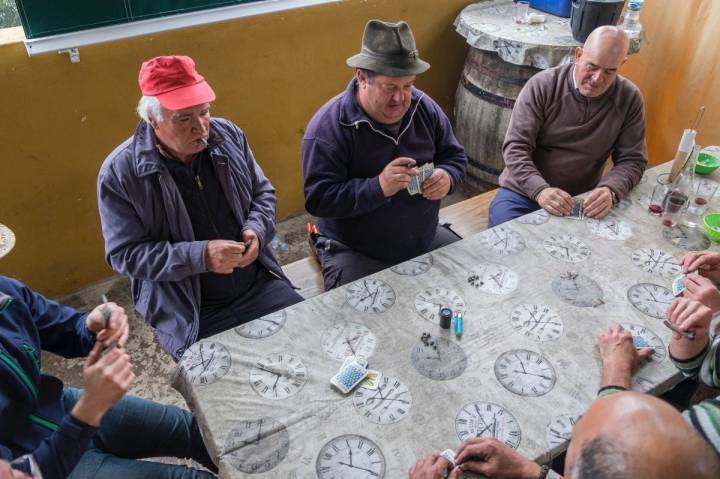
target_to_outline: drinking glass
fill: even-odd
[[[663,205],[666,197],[670,189],[668,184],[658,184],[654,186],[650,200],[648,209],[651,214],[657,216],[661,216],[664,210],[664,206]]]
[[[680,191],[674,190],[668,192],[663,203],[662,222],[663,225],[669,227],[673,227],[677,225],[688,202],[688,196]]]
[[[529,1],[517,1],[516,3],[514,19],[516,23],[527,23],[527,16],[529,12]]]

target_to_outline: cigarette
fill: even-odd
[[[109,321],[111,314],[110,310],[108,306],[108,300],[106,295],[102,293],[101,297],[103,304],[103,306],[101,310],[102,316],[104,323],[104,329],[107,329],[109,326]],[[117,343],[116,341],[112,341],[103,351],[108,351],[116,347]]]
[[[666,320],[662,321],[666,327],[677,333],[682,335],[685,338],[690,340],[694,340],[696,336],[694,332],[689,332],[681,331],[678,327]]]
[[[110,311],[108,307],[108,300],[106,295],[102,293],[101,297],[103,304],[102,310],[101,311],[104,323],[104,329],[108,328],[109,324],[109,320],[111,315]]]

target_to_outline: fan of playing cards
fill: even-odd
[[[434,169],[434,162],[430,162],[424,164],[418,168],[418,175],[413,177],[407,189],[409,194],[412,195],[421,194],[421,187],[425,180],[426,180],[431,176]]]

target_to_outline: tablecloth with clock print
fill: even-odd
[[[596,396],[601,368],[596,336],[602,329],[619,322],[632,332],[636,345],[655,347],[653,359],[633,376],[633,389],[659,394],[681,380],[666,351],[671,332],[661,323],[672,297],[671,280],[680,273],[679,259],[688,249],[718,249],[702,232],[684,227],[668,228],[648,212],[648,199],[659,174],[670,170],[667,164],[647,171],[641,183],[603,220],[572,220],[538,211],[195,344],[183,355],[173,382],[197,417],[211,456],[217,460],[221,477],[308,479],[402,478],[419,456],[457,448],[466,437],[496,437],[529,458],[545,461],[564,450],[575,422]],[[383,372],[378,389],[360,387],[345,396],[328,382],[349,355],[367,358],[369,368]],[[439,327],[439,307],[448,307],[464,316],[464,334],[460,337]],[[711,210],[720,207],[717,197],[710,202]]]

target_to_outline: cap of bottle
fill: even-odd
[[[440,308],[440,324],[441,328],[445,329],[449,329],[451,325],[452,317],[452,310],[446,307]]]

